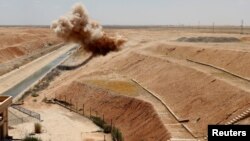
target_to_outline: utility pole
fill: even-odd
[[[241,34],[244,34],[244,20],[242,20],[241,23]]]
[[[197,29],[200,29],[200,21],[198,21],[198,25]]]
[[[215,23],[213,21],[213,28],[212,26],[213,30],[213,34],[215,31]]]

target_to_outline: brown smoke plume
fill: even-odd
[[[120,36],[109,36],[105,33],[104,32],[101,25],[94,21],[90,19],[87,12],[85,8],[82,4],[76,4],[70,13],[60,18],[52,23],[51,28],[54,30],[58,37],[60,37],[66,41],[67,42],[76,42],[81,44],[85,51],[91,52],[95,55],[105,55],[110,52],[113,51],[118,51],[122,45],[126,42],[126,39],[125,39]]]

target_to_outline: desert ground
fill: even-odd
[[[52,46],[58,44],[63,42],[52,33],[48,28],[38,28],[32,27],[34,28],[26,27],[0,27],[0,75],[2,75],[27,63],[37,58],[58,48],[58,46]]]
[[[100,117],[120,130],[125,141],[141,141],[192,140],[207,140],[207,124],[250,124],[250,70],[248,65],[250,61],[250,35],[237,33],[230,30],[217,30],[213,33],[212,30],[172,28],[161,27],[155,28],[109,28],[104,29],[109,34],[120,34],[127,38],[127,42],[120,51],[111,53],[105,56],[90,57],[92,55],[79,49],[56,69],[61,73],[52,80],[47,88],[35,92],[36,96],[30,94],[25,97],[21,106],[41,114],[42,121],[29,120],[16,124],[10,124],[9,135],[20,139],[31,132],[35,122],[40,122],[44,130],[41,134],[35,135],[43,140],[64,141],[72,140],[77,141],[102,141],[105,134],[107,140],[111,140],[111,135],[98,132],[99,128],[86,117],[93,115]],[[6,43],[1,44],[0,49],[8,51],[9,55],[5,56],[1,54],[1,65],[5,65],[10,62],[20,63],[21,59],[15,60],[17,58],[25,58],[33,53],[45,51],[44,43],[58,44],[62,43],[47,29],[0,28],[1,39],[8,35],[12,38],[6,38]],[[16,37],[14,45],[12,39],[14,33],[25,34]],[[55,100],[65,104],[63,107],[52,102]],[[53,101],[47,104],[44,100]],[[74,112],[66,108],[73,108]],[[179,40],[185,36],[185,40]],[[33,39],[39,39],[39,43]]]

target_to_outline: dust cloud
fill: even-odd
[[[87,51],[90,52],[95,55],[105,55],[110,52],[112,51],[116,51],[120,50],[121,46],[126,42],[126,39],[121,36],[118,35],[114,36],[107,35],[103,30],[101,25],[95,21],[91,19],[90,18],[86,9],[82,4],[79,3],[74,5],[72,11],[64,16],[61,17],[57,20],[53,21],[51,27],[54,31],[58,37],[62,38],[64,41],[69,42],[73,42],[80,43],[82,48]]]

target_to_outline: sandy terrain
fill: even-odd
[[[232,73],[236,73],[244,77],[243,73],[247,64],[247,58],[244,63],[241,59],[234,57],[230,58],[232,53],[238,55],[242,52],[248,52],[249,42],[245,40],[237,43],[190,43],[176,42],[175,40],[181,37],[213,36],[218,37],[226,37],[247,38],[247,35],[231,34],[194,33],[169,30],[147,29],[149,30],[140,29],[136,30],[132,29],[125,29],[121,30],[107,30],[110,32],[122,32],[129,40],[125,48],[120,53],[112,53],[104,57],[98,57],[91,60],[85,65],[75,70],[67,71],[53,84],[56,87],[49,91],[52,95],[60,93],[63,94],[67,93],[70,98],[72,96],[66,91],[58,91],[67,85],[73,88],[72,84],[76,79],[78,81],[84,78],[88,77],[92,78],[89,84],[98,83],[100,88],[106,87],[107,90],[113,91],[114,87],[123,90],[119,81],[112,84],[108,84],[99,80],[100,75],[109,77],[104,78],[108,80],[116,76],[121,76],[130,79],[135,79],[145,87],[160,97],[175,114],[177,122],[188,129],[187,133],[191,132],[195,138],[202,138],[206,136],[206,129],[208,124],[225,123],[249,108],[249,89],[244,80],[236,78],[220,70],[189,62],[185,59],[195,59],[195,61],[200,61],[204,63],[209,63],[218,67],[223,68]],[[235,64],[239,67],[232,66],[227,68],[223,66],[223,58],[230,60],[234,59]],[[65,63],[71,65],[78,64],[70,61],[77,60],[76,57]],[[172,129],[172,137],[177,138],[180,133],[176,134]],[[131,92],[125,96],[135,97],[135,93]],[[123,130],[126,138],[128,139],[129,133]],[[162,119],[166,125],[172,122],[165,121]],[[84,61],[84,56],[78,59]],[[146,99],[139,96],[137,99]],[[126,90],[131,89],[129,85]],[[189,121],[182,123],[179,121]],[[230,51],[231,54],[225,53]],[[156,105],[153,109],[157,109]],[[199,55],[196,55],[197,51]],[[247,57],[246,53],[244,57]],[[171,134],[171,128],[169,130]]]
[[[62,93],[65,95],[59,95],[57,98],[63,100],[66,95],[67,102],[71,102],[74,107],[81,109],[83,104],[85,105],[85,109],[86,113],[90,113],[88,109],[92,109],[93,114],[102,117],[103,113],[105,118],[106,122],[110,123],[112,119],[112,121],[115,126],[119,127],[124,135],[125,140],[146,140],[150,138],[152,140],[166,140],[170,138],[167,131],[160,119],[155,112],[152,105],[143,101],[138,100],[130,97],[117,96],[105,90],[99,89],[95,89],[95,88],[80,82],[75,82],[67,87],[61,89],[58,93]],[[71,87],[75,89],[75,91],[70,91]],[[83,100],[77,100],[81,98]],[[153,130],[155,132],[150,132]]]
[[[219,67],[246,78],[249,78],[250,74],[249,69],[247,66],[243,68],[242,69],[243,64],[249,64],[249,49],[246,48],[250,46],[247,44],[243,44],[244,46],[243,48],[237,47],[239,48],[227,46],[228,47],[223,49],[221,48],[211,48],[204,46],[200,47],[200,48],[192,46],[193,45],[185,46],[178,46],[172,45],[172,46],[165,44],[160,45],[154,48],[149,48],[149,50],[153,51],[156,53],[161,54],[165,51],[165,55],[176,58],[183,59],[189,59],[200,62],[213,65]],[[238,46],[236,43],[234,46]],[[221,57],[216,57],[219,56]]]
[[[84,64],[70,70],[62,70],[62,74],[54,81],[50,84],[49,88],[41,92],[39,97],[57,98],[71,103],[81,111],[81,104],[85,104],[86,113],[90,112],[90,107],[94,109],[93,114],[101,116],[105,113],[105,118],[108,122],[112,119],[117,127],[121,130],[126,141],[133,141],[144,140],[151,141],[160,140],[164,141],[171,137],[171,140],[194,139],[203,139],[206,137],[208,124],[225,124],[244,112],[250,107],[249,83],[248,78],[250,74],[248,67],[247,68],[250,48],[249,35],[204,32],[189,30],[149,28],[150,29],[107,29],[106,31],[113,34],[119,32],[128,38],[128,42],[125,46],[122,51],[108,54],[107,56],[99,56],[91,59],[83,63],[90,55],[85,53],[77,53],[65,62],[63,65],[70,66],[75,66],[82,63]],[[240,42],[226,43],[195,43],[177,42],[176,39],[183,37],[197,37],[200,36],[227,37],[234,37],[240,39]],[[29,98],[25,106],[32,108],[39,108],[39,103],[34,105],[31,101],[35,98]],[[250,124],[249,114],[244,120],[236,121],[236,124],[241,123]],[[137,81],[139,84],[133,82],[132,79]]]
[[[104,140],[104,135],[107,141],[111,141],[111,139],[110,135],[97,132],[97,131],[101,130],[100,128],[96,126],[93,122],[88,119],[81,116],[75,113],[65,109],[56,105],[39,104],[39,108],[35,106],[37,108],[29,107],[25,107],[34,111],[35,111],[41,115],[43,121],[39,123],[42,125],[42,132],[43,133],[34,135],[44,141],[67,141],[71,140],[78,141],[84,141],[90,139]],[[10,126],[14,129],[9,130],[9,135],[13,136],[15,140],[16,139],[20,139],[34,132],[34,123],[40,122],[35,120],[30,120],[23,123],[12,125]],[[37,105],[37,103],[33,101],[33,99],[29,98],[31,99],[29,105],[28,103],[29,106],[33,105]],[[37,98],[41,103],[41,99]]]
[[[51,46],[61,42],[61,40],[57,38],[49,28],[42,28],[16,27],[0,27],[0,75],[1,75],[13,69],[17,68],[22,65],[27,63],[32,60],[41,56],[55,49],[57,48]]]
[[[27,78],[27,77],[41,69],[45,66],[50,63],[57,58],[64,54],[75,46],[74,44],[70,44],[63,47],[42,57],[21,67],[7,74],[0,76],[0,93],[3,93],[17,84],[21,82]]]

